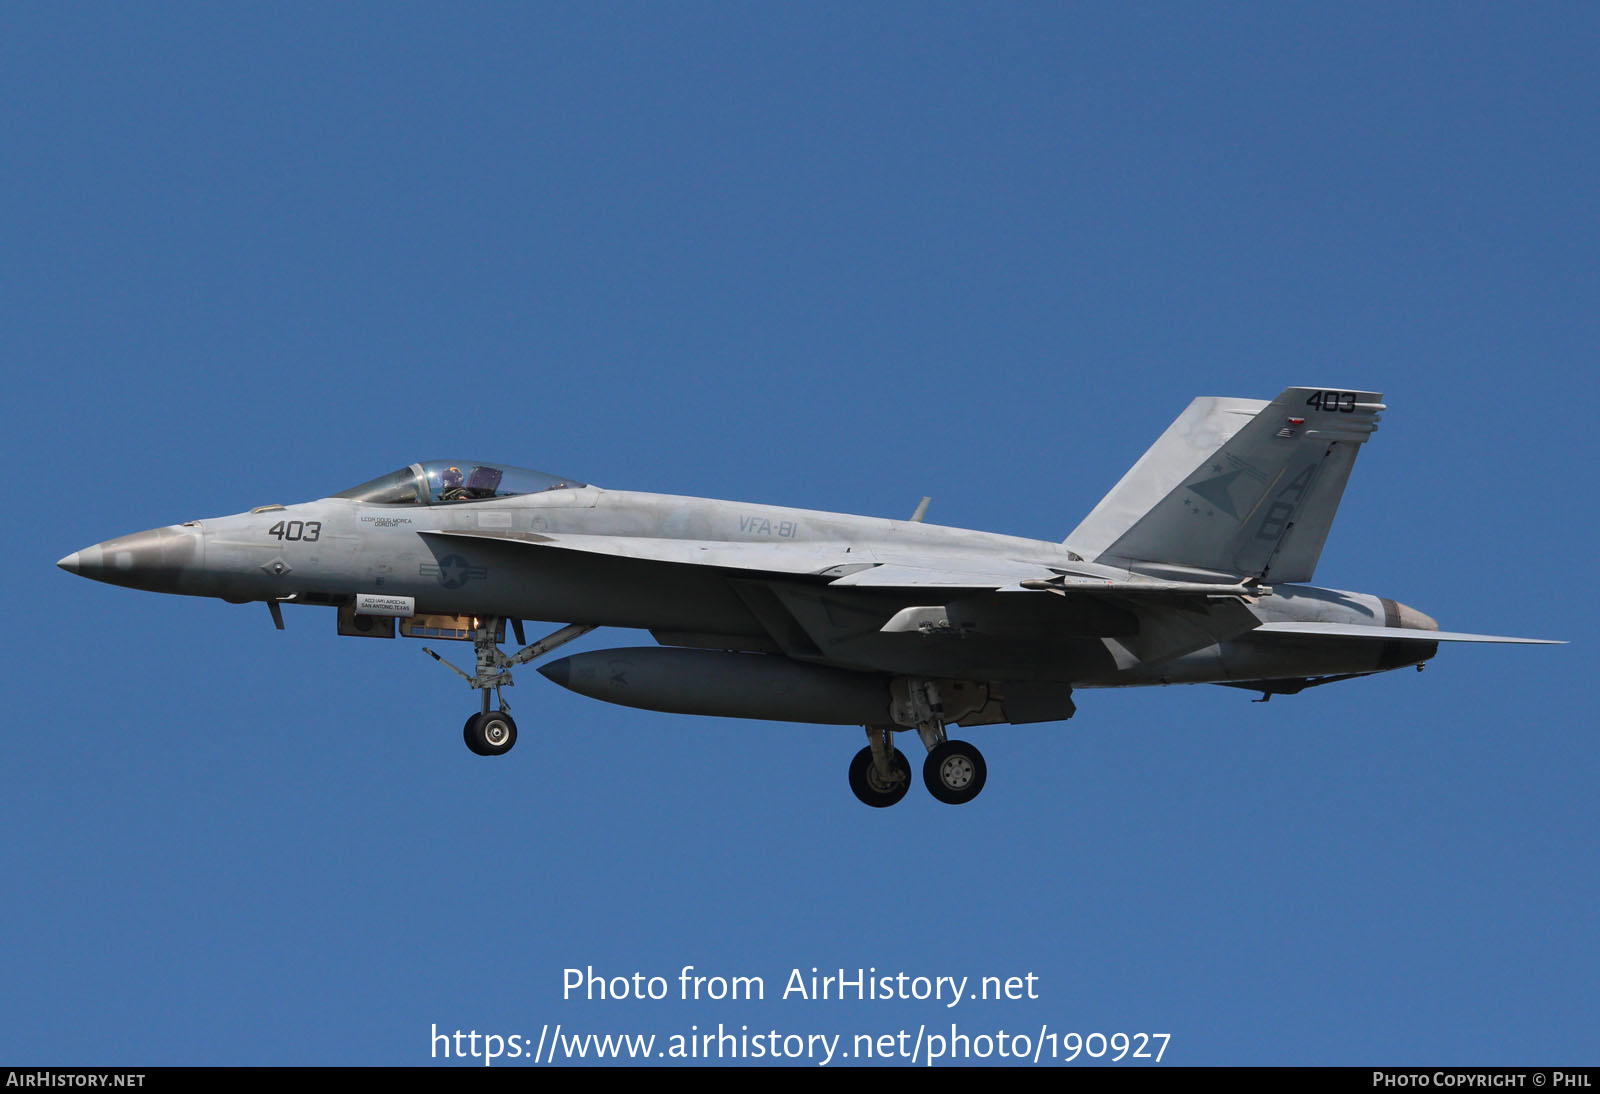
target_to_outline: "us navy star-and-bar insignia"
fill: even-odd
[[[449,589],[459,588],[470,580],[481,580],[487,577],[487,567],[481,566],[469,565],[466,559],[454,554],[441,557],[437,563],[422,563],[419,568],[419,575],[425,577],[435,577],[442,587]]]

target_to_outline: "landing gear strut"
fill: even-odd
[[[474,689],[482,692],[482,710],[468,718],[463,728],[463,739],[468,749],[477,755],[496,756],[508,753],[517,741],[517,728],[501,692],[501,688],[515,684],[509,668],[527,663],[595,629],[593,625],[570,624],[511,655],[506,655],[499,649],[500,619],[496,617],[479,617],[473,638],[478,672],[470,676],[425,646],[424,651],[461,677]],[[518,640],[522,638],[520,621],[513,621]],[[491,710],[490,688],[494,689],[496,710]]]
[[[898,724],[865,727],[870,746],[858,753],[850,765],[849,778],[851,789],[864,804],[883,808],[901,801],[908,789],[910,768],[905,756],[892,745],[892,734],[899,728],[915,728],[927,752],[923,767],[923,782],[932,796],[943,803],[957,805],[972,801],[981,791],[986,781],[986,764],[979,750],[968,742],[948,739],[945,731],[944,710],[939,683],[933,680],[900,678],[895,681],[893,716]]]
[[[870,744],[856,755],[849,768],[849,780],[851,788],[860,801],[870,806],[881,808],[890,806],[900,801],[909,790],[911,770],[905,755],[892,745],[893,727],[883,726],[865,727]]]

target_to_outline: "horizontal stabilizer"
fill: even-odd
[[[1058,571],[1057,576],[1048,580],[1022,581],[1019,589],[1030,591],[1044,591],[1066,596],[1102,594],[1119,597],[1141,598],[1198,597],[1208,599],[1232,598],[1250,602],[1260,597],[1273,595],[1271,588],[1252,579],[1233,584],[1159,580],[1137,577],[1131,580],[1106,579]]]
[[[1309,636],[1391,641],[1395,640],[1425,642],[1463,642],[1525,644],[1567,644],[1562,640],[1550,640],[1520,637],[1513,637],[1353,624],[1335,624],[1311,622],[1278,622],[1264,624],[1253,630],[1252,635]]]

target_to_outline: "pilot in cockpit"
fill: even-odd
[[[439,474],[441,483],[439,496],[441,501],[453,501],[464,500],[469,496],[464,484],[463,472],[457,467],[451,465]]]
[[[499,496],[499,488],[503,474],[502,469],[491,466],[474,466],[464,478],[460,467],[450,466],[440,473],[440,500],[444,502],[487,499]]]

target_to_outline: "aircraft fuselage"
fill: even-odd
[[[1136,649],[1142,621],[1119,608],[1099,608],[1079,630],[1052,604],[1027,605],[1023,594],[1004,619],[984,620],[982,606],[958,639],[879,633],[880,625],[905,606],[940,601],[945,593],[884,588],[829,592],[828,578],[814,573],[761,572],[761,552],[782,556],[790,572],[797,558],[814,558],[816,571],[893,564],[897,559],[988,556],[1124,581],[1139,577],[1130,570],[1083,561],[1064,544],[905,521],[715,500],[583,487],[523,496],[428,506],[371,505],[334,497],[196,521],[112,539],[62,560],[64,569],[132,588],[225,599],[315,605],[345,603],[360,593],[412,597],[419,613],[505,617],[650,630],[672,645],[761,650],[858,671],[950,677],[1051,680],[1081,688],[1237,681],[1366,673],[1424,661],[1437,650],[1433,643],[1356,643],[1242,635],[1153,663],[1107,647],[1108,615]],[[1278,585],[1248,609],[1262,621],[1401,625],[1436,630],[1432,619],[1383,597],[1298,585]],[[756,577],[778,589],[779,610],[806,631],[807,612],[850,612],[860,624],[812,649],[772,648],[772,625],[743,586]],[[537,546],[540,535],[605,537],[609,554]],[[1231,577],[1168,567],[1159,576],[1211,582]],[[681,560],[662,561],[661,541],[672,541]],[[485,537],[500,533],[530,537],[521,543]]]

